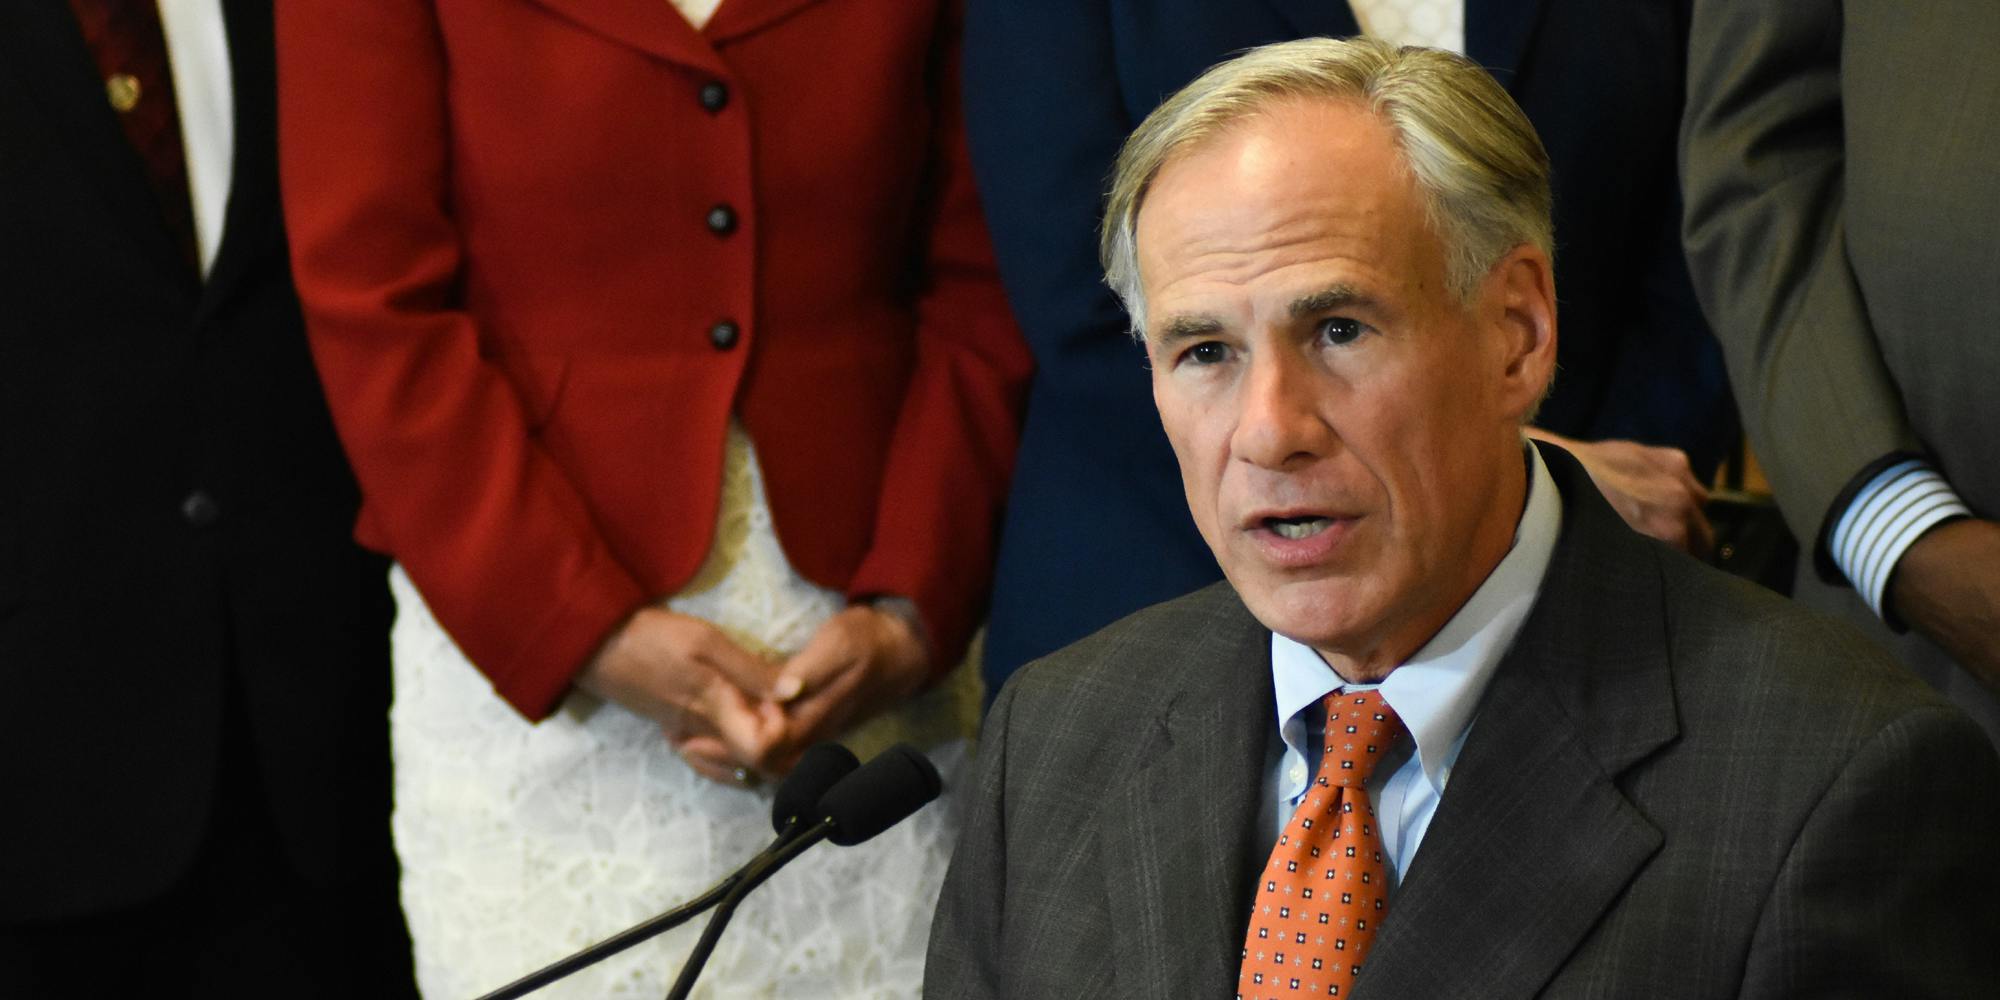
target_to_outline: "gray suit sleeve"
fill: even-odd
[[[966,794],[964,822],[942,890],[932,926],[925,969],[924,992],[925,997],[981,1000],[1003,996],[1002,926],[1006,869],[1004,806],[1006,735],[1016,686],[1008,686],[996,700],[982,729],[973,780]]]
[[[1981,732],[1958,712],[1940,707],[1919,709],[1886,727],[1856,753],[1809,814],[1773,884],[1746,958],[1743,997],[1840,997],[1955,998],[1990,996],[2000,987],[2000,859],[1992,845],[2000,825],[2000,762]]]
[[[1842,0],[1788,0],[1779,4],[1697,0],[1691,25],[1688,105],[1680,142],[1685,200],[1683,232],[1695,287],[1724,352],[1746,426],[1793,531],[1810,544],[1839,512],[1829,509],[1853,478],[1871,463],[1890,453],[1918,449],[1898,389],[1885,368],[1861,291],[1849,264],[1845,237],[1842,45],[1867,44],[1865,39],[1843,39]]]

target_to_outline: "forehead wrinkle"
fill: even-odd
[[[1171,159],[1159,172],[1133,223],[1141,291],[1150,311],[1164,318],[1210,312],[1212,317],[1232,316],[1221,327],[1232,327],[1237,307],[1249,305],[1230,297],[1237,291],[1261,287],[1288,293],[1269,304],[1281,312],[1338,304],[1323,299],[1303,306],[1291,301],[1296,289],[1335,289],[1356,306],[1384,307],[1387,303],[1357,289],[1377,284],[1387,260],[1379,225],[1389,208],[1369,185],[1329,176],[1306,151],[1288,148],[1269,137],[1253,135]],[[1171,332],[1197,336],[1217,332],[1213,326],[1180,323]],[[1167,322],[1150,324],[1155,337],[1169,333]]]
[[[1318,266],[1319,246],[1326,238],[1323,232],[1297,231],[1303,227],[1285,227],[1295,230],[1289,234],[1267,228],[1257,234],[1250,245],[1225,245],[1237,242],[1196,237],[1182,243],[1181,259],[1170,262],[1155,259],[1152,271],[1166,271],[1148,296],[1157,303],[1203,286],[1247,287],[1280,272],[1303,266]]]
[[[1239,261],[1314,243],[1339,227],[1340,209],[1329,212],[1326,206],[1288,198],[1274,199],[1254,186],[1240,180],[1232,182],[1223,191],[1205,190],[1196,194],[1182,193],[1182,197],[1195,200],[1190,209],[1160,232],[1156,213],[1142,213],[1136,232],[1143,251],[1146,244],[1183,247],[1189,267],[1226,270]],[[1148,215],[1154,215],[1155,226],[1145,226]]]
[[[1190,250],[1195,261],[1207,262],[1215,258],[1247,258],[1310,246],[1337,233],[1340,228],[1340,211],[1327,211],[1323,206],[1286,203],[1281,217],[1259,219],[1254,224],[1235,219],[1199,219],[1190,228],[1194,230],[1184,235],[1183,244]],[[1204,266],[1228,266],[1223,263]]]

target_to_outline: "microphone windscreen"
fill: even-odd
[[[906,743],[888,749],[839,782],[820,799],[818,813],[834,820],[834,829],[828,838],[837,845],[850,846],[868,840],[904,819],[938,796],[943,785],[936,769],[924,755]]]
[[[772,820],[774,830],[781,835],[795,819],[810,823],[819,817],[818,805],[825,792],[860,767],[859,759],[846,747],[836,742],[821,742],[807,749],[793,769],[778,786],[773,799]]]

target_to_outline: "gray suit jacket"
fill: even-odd
[[[1698,295],[1724,349],[1744,420],[1793,531],[1811,548],[1855,477],[1886,454],[1925,451],[1978,515],[2000,518],[2000,391],[2000,126],[2000,5],[1991,0],[1936,0],[1914,5],[1848,0],[1698,0],[1691,28],[1688,103],[1683,126],[1684,232]],[[1856,597],[1813,585],[1802,572],[1801,599],[1846,613],[1963,705],[2000,741],[2000,703],[1947,661],[1942,651],[1919,636],[1893,640]]]
[[[2000,984],[2000,867],[2000,761],[1972,723],[1848,631],[1641,538],[1623,526],[1568,455],[1543,449],[1565,499],[1566,521],[1536,608],[1495,674],[1441,804],[1355,991],[1362,1000],[1544,997],[1991,996]],[[1270,850],[1261,794],[1274,721],[1267,634],[1224,584],[1139,613],[1026,669],[1003,691],[988,721],[966,822],[934,925],[925,994],[935,998],[1229,997],[1258,870]]]

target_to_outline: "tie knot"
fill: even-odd
[[[1401,720],[1376,690],[1350,692],[1336,692],[1325,697],[1324,757],[1320,769],[1320,781],[1332,786],[1360,787],[1368,782],[1382,758],[1406,732]]]

